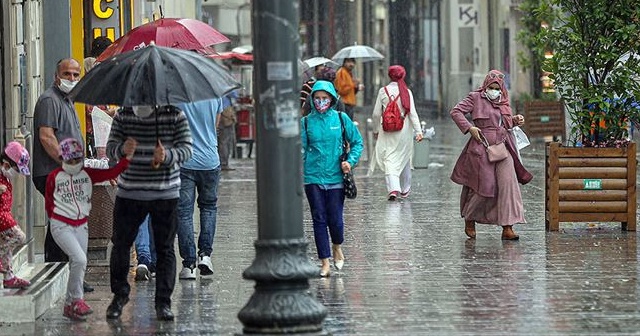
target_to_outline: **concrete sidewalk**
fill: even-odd
[[[501,241],[499,227],[478,225],[476,241],[466,239],[459,213],[459,186],[452,183],[448,177],[465,140],[450,120],[427,121],[436,125],[436,137],[431,144],[431,161],[443,166],[414,170],[412,194],[408,200],[387,202],[383,176],[379,172],[366,178],[366,162],[355,170],[360,193],[356,200],[347,200],[345,214],[345,267],[327,279],[311,279],[310,293],[328,308],[325,329],[335,335],[569,335],[638,334],[640,329],[638,249],[635,232],[621,232],[619,224],[562,224],[560,232],[546,233],[544,223],[544,147],[537,145],[522,152],[525,164],[535,175],[533,181],[522,188],[528,224],[515,226],[521,241]],[[106,322],[105,311],[110,299],[108,267],[91,267],[86,279],[97,288],[85,298],[95,311],[88,322],[72,322],[62,316],[62,301],[34,324],[2,325],[0,334],[71,335],[230,335],[243,332],[237,314],[253,293],[254,283],[242,279],[241,274],[254,260],[253,243],[257,236],[255,165],[252,159],[232,161],[237,170],[224,172],[221,180],[218,219],[213,258],[216,273],[211,280],[178,281],[173,297],[174,322],[156,322],[153,299],[155,281],[132,283],[131,301],[126,307],[120,322]],[[317,263],[309,210],[303,198],[305,235],[309,243],[308,256]]]

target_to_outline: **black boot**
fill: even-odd
[[[156,315],[158,320],[163,321],[173,321],[174,319],[174,314],[172,313],[170,305],[166,304],[161,304],[156,306]]]
[[[128,303],[129,299],[128,297],[124,296],[114,296],[114,297],[111,303],[108,307],[106,313],[107,320],[108,319],[116,319],[120,317],[121,316],[123,307]]]

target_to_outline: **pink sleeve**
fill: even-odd
[[[470,94],[456,105],[450,112],[451,117],[461,131],[466,134],[473,125],[468,121],[465,115],[469,114],[473,111],[474,105],[474,98],[471,92]]]

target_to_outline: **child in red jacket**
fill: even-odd
[[[0,189],[0,271],[4,277],[3,284],[4,288],[24,288],[30,285],[29,281],[18,277],[14,275],[11,265],[12,257],[12,252],[14,248],[25,243],[26,237],[13,217],[11,212],[13,199],[12,192],[12,181],[17,174],[28,175],[30,174],[28,166],[30,158],[28,151],[18,142],[13,141],[8,143],[5,149],[0,155],[1,160]]]
[[[84,150],[82,144],[75,139],[71,138],[60,141],[60,155],[63,166],[51,172],[47,177],[45,197],[45,205],[50,221],[50,228],[53,238],[60,247],[69,257],[69,275],[66,300],[63,315],[75,320],[84,320],[88,314],[93,312],[83,299],[83,284],[87,261],[88,227],[88,218],[91,207],[92,188],[93,184],[113,179],[128,167],[130,160],[134,153],[137,143],[132,139],[126,140],[123,149],[125,156],[116,166],[110,169],[96,169],[84,167]]]

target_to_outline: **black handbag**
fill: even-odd
[[[343,180],[345,198],[354,199],[357,197],[357,189],[355,181],[352,172],[347,172],[349,173],[343,173]]]
[[[346,198],[353,199],[357,198],[357,189],[352,170],[347,173],[343,173],[343,180],[344,194]],[[342,141],[343,153],[340,157],[340,164],[348,159],[349,145],[346,140],[344,123],[342,117],[342,112],[340,112],[339,117],[341,123],[342,137]]]

